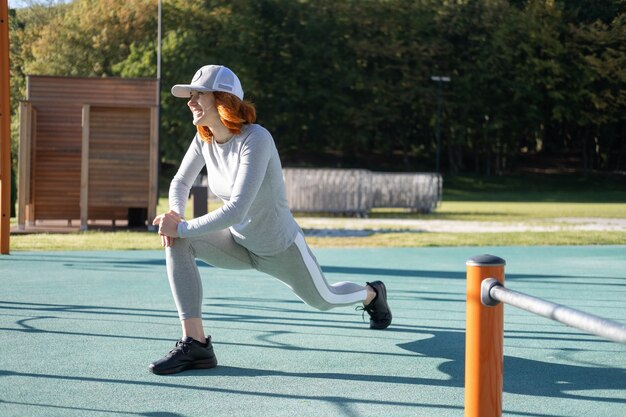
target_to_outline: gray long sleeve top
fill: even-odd
[[[179,237],[185,238],[198,236],[215,231],[229,228],[235,240],[250,251],[258,255],[272,255],[283,251],[291,245],[300,229],[288,207],[280,159],[271,134],[259,124],[244,125],[241,132],[222,145],[214,141],[210,144],[204,142],[196,135],[170,185],[169,194],[170,209],[182,215],[192,186],[202,167],[206,165],[210,190],[224,202],[223,206],[201,217],[179,223],[177,230]]]

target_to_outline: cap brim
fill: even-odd
[[[206,92],[211,90],[203,86],[199,86],[189,85],[178,84],[173,86],[171,90],[172,95],[176,97],[183,98],[189,98],[192,91],[201,91]]]

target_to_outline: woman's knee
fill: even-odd
[[[187,238],[176,238],[173,243],[174,244],[170,247],[176,250],[189,251],[187,250],[193,249],[192,240]]]
[[[173,260],[182,257],[188,257],[190,253],[195,256],[194,252],[195,252],[190,240],[185,238],[176,238],[171,246],[165,248],[166,250],[166,257]]]

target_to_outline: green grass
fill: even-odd
[[[306,239],[313,248],[331,247],[422,247],[445,246],[531,246],[554,245],[626,245],[626,232],[564,231],[554,232],[465,233],[376,233],[366,237],[310,237]],[[160,243],[155,233],[141,232],[84,232],[86,233],[20,235],[11,237],[11,251],[32,250],[50,251],[65,250],[147,250],[160,249]]]
[[[376,209],[369,216],[373,219],[389,219],[452,220],[540,224],[546,225],[555,224],[555,219],[566,217],[583,217],[621,219],[626,218],[626,176],[593,177],[567,176],[481,177],[457,176],[444,179],[444,200],[435,212],[430,214],[411,213],[400,209]],[[369,246],[392,247],[448,246],[587,245],[626,245],[626,232],[566,231],[548,232],[483,233],[377,233],[364,237],[311,237],[307,239],[313,247],[350,247]],[[11,250],[140,250],[161,248],[156,233],[127,231],[109,232],[91,231],[67,234],[15,235],[11,237]],[[168,211],[167,198],[160,198],[157,213]],[[192,218],[190,202],[185,213],[185,218]],[[214,202],[208,209],[217,208]]]
[[[479,221],[492,221],[511,222],[545,220],[566,217],[626,218],[626,203],[580,203],[558,202],[541,202],[479,201],[475,202],[469,201],[443,201],[440,206],[432,213],[428,214],[412,213],[399,209],[395,210],[389,209],[376,209],[370,214],[369,218],[402,218],[452,220]]]
[[[613,174],[584,176],[579,174],[573,175],[540,175],[506,176],[472,176],[468,175],[445,177],[443,183],[444,201],[486,201],[518,202],[601,203],[626,203],[626,175]]]
[[[53,234],[47,233],[16,235],[11,236],[11,251],[30,250],[52,251],[63,250],[137,250],[160,249],[160,241],[156,233],[123,231],[109,232],[88,231],[86,232],[81,232],[61,234],[57,233]]]
[[[598,232],[562,231],[560,232],[543,232],[477,233],[377,233],[371,236],[365,237],[310,237],[306,239],[312,247],[425,247],[450,246],[535,246],[558,245],[626,245],[626,232]]]

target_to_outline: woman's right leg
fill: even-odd
[[[200,275],[196,262],[196,258],[200,259],[215,267],[227,269],[251,269],[252,265],[248,251],[236,243],[228,229],[193,238],[179,238],[174,240],[174,244],[166,249],[166,261],[168,278],[179,315],[181,321],[201,318],[201,309],[203,293]]]
[[[168,374],[180,372],[189,369],[205,369],[217,366],[217,360],[214,353],[210,338],[206,338],[201,319],[202,293],[201,279],[195,258],[201,259],[214,266],[229,269],[248,269],[252,268],[250,257],[247,251],[235,242],[228,230],[208,234],[201,237],[188,239],[175,239],[174,244],[166,249],[166,260],[168,277],[183,329],[183,336],[174,349],[169,352],[166,356],[150,364],[149,370],[156,374]]]

